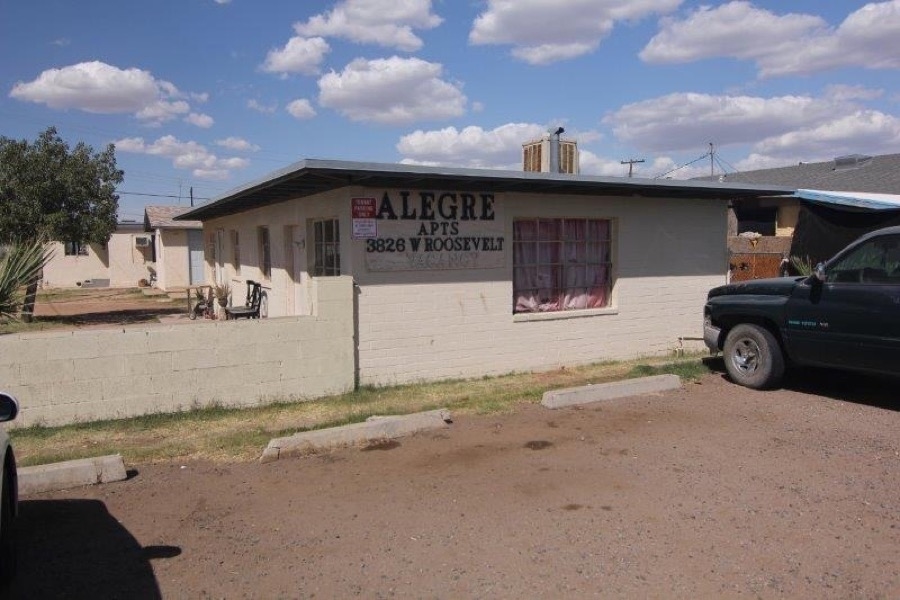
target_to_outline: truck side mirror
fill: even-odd
[[[825,264],[820,262],[816,266],[814,270],[814,275],[816,279],[820,282],[824,282],[826,279],[826,273]]]

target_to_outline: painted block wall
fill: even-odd
[[[314,282],[313,292],[317,298],[318,315],[275,319],[194,322],[133,328],[84,330],[0,336],[0,383],[20,400],[21,412],[15,426],[42,424],[49,426],[178,411],[215,403],[231,406],[251,406],[286,398],[311,399],[354,389],[353,282],[348,276]]]
[[[359,371],[361,384],[387,384],[545,369],[603,361],[669,353],[677,349],[679,336],[702,336],[702,309],[708,289],[726,282],[726,203],[713,201],[623,198],[544,197],[516,194],[495,199],[506,224],[506,260],[504,268],[465,271],[372,273],[361,270],[353,272],[359,287]],[[591,311],[514,315],[512,301],[512,220],[537,217],[610,218],[614,224],[613,245],[615,283],[611,308]],[[353,247],[353,265],[360,266],[364,249],[357,245]]]
[[[710,200],[631,198],[507,194],[495,196],[498,219],[502,220],[505,249],[500,267],[435,271],[370,271],[366,264],[366,240],[351,240],[350,200],[355,197],[381,198],[386,190],[349,187],[338,191],[261,208],[204,223],[205,234],[216,228],[240,230],[242,239],[253,240],[258,226],[270,227],[273,266],[271,278],[266,279],[270,315],[292,314],[291,294],[298,286],[292,274],[286,228],[306,225],[312,218],[340,218],[342,273],[352,275],[358,287],[358,371],[361,384],[385,384],[543,369],[667,353],[679,347],[679,336],[697,337],[702,334],[702,308],[708,289],[725,282],[727,267],[726,232],[726,201]],[[537,315],[512,315],[512,220],[536,217],[608,218],[612,220],[615,283],[610,309]],[[259,277],[257,244],[241,242],[241,280]],[[301,257],[307,261],[313,250],[307,242]],[[387,190],[396,199],[398,190]]]

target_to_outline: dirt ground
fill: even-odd
[[[22,498],[20,526],[20,569],[12,597],[125,598],[469,598],[732,598],[900,598],[900,500],[900,416],[896,382],[808,371],[789,380],[783,391],[755,392],[737,387],[716,373],[680,391],[554,411],[531,405],[512,414],[458,417],[448,430],[366,449],[349,449],[266,464],[171,463],[135,466],[129,481]]]
[[[155,322],[162,318],[177,316],[187,318],[187,299],[171,299],[164,295],[158,296],[142,296],[133,289],[97,288],[98,289],[70,290],[67,295],[59,297],[39,297],[35,305],[34,316],[41,321],[76,327],[89,327],[133,324]]]

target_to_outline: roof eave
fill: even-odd
[[[205,220],[349,186],[406,187],[417,183],[434,187],[489,191],[558,193],[562,194],[661,197],[688,197],[714,199],[728,199],[792,194],[794,190],[790,188],[749,184],[731,185],[714,182],[587,176],[563,174],[456,168],[306,159],[225,193],[208,203],[177,216],[175,220]]]

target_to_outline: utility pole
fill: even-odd
[[[194,205],[193,188],[191,185],[190,190],[190,206],[193,207]]]
[[[624,165],[627,164],[629,165],[628,177],[632,179],[633,173],[633,165],[636,164],[645,162],[645,159],[631,159],[620,161],[620,164]]]
[[[715,176],[714,169],[714,163],[715,153],[714,146],[712,142],[710,142],[709,145],[710,168],[710,176]]]

